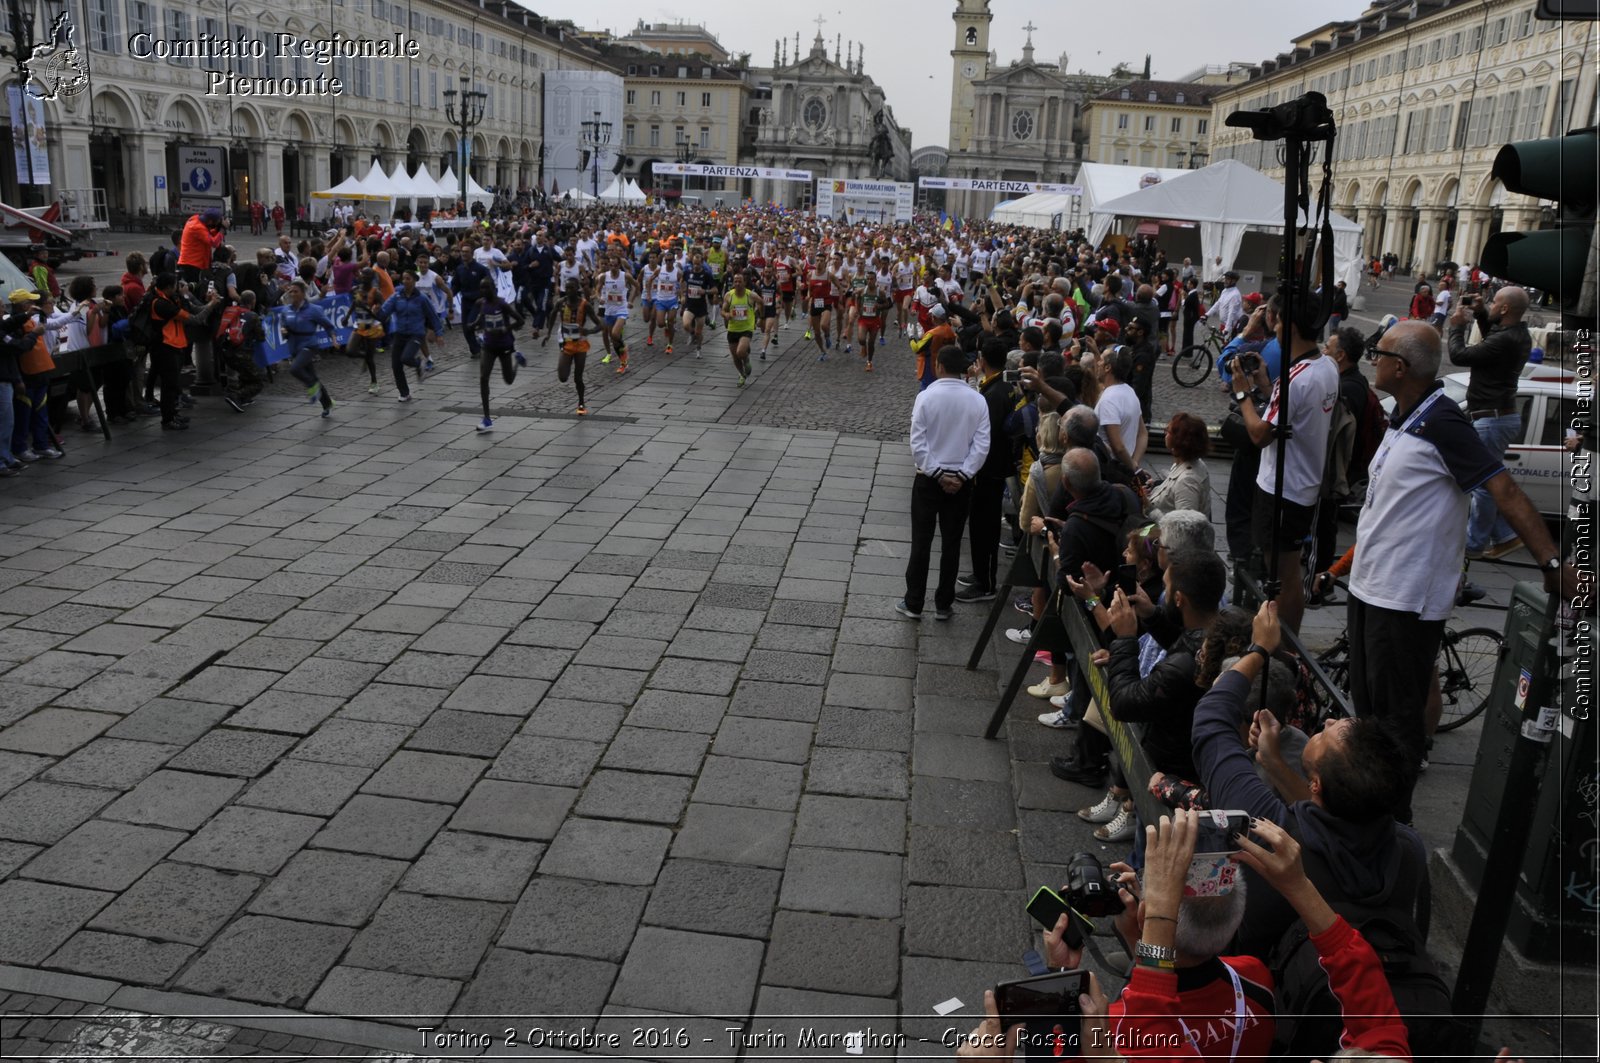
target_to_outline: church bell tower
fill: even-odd
[[[974,82],[988,76],[988,32],[993,16],[990,10],[990,0],[957,0],[953,18],[955,26],[955,41],[952,50],[952,96],[948,150],[953,158],[958,152],[972,150],[975,124],[975,103]]]

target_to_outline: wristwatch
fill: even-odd
[[[1539,565],[1540,570],[1546,572],[1559,572],[1563,567],[1563,562],[1559,556],[1554,556]]]
[[[1153,961],[1157,964],[1168,965],[1175,963],[1177,955],[1176,948],[1169,946],[1156,946],[1141,940],[1135,944],[1135,959],[1142,961]]]
[[[1259,654],[1266,663],[1270,664],[1272,657],[1272,653],[1264,647],[1258,644],[1253,643],[1246,649],[1245,656],[1247,657],[1253,654]]]

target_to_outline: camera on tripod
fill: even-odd
[[[1238,111],[1228,116],[1225,122],[1228,126],[1246,128],[1252,132],[1254,139],[1268,141],[1291,139],[1306,141],[1327,141],[1333,138],[1335,130],[1334,117],[1322,93],[1308,92],[1301,96],[1262,111]]]

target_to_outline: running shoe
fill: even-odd
[[[368,393],[374,395],[378,394],[380,390],[380,386],[374,382],[368,386]]]
[[[402,404],[411,402],[414,397],[409,394],[398,396],[397,401]]]
[[[649,346],[654,346],[654,339],[653,335],[647,336],[646,345]]]
[[[227,405],[236,412],[242,413],[244,408],[242,404],[237,399],[230,396],[225,396],[224,400]]]
[[[742,388],[746,386],[746,377],[741,375],[738,380],[738,387]]]
[[[485,417],[477,424],[477,431],[481,433],[490,431],[493,427],[493,422],[491,418]]]
[[[846,343],[843,348],[843,353],[848,354],[853,353],[853,347],[850,343]]]
[[[869,361],[865,366],[865,371],[870,373],[874,371],[873,363]]]
[[[817,361],[820,363],[827,361],[827,356],[825,353],[818,356]]]
[[[624,374],[628,368],[628,363],[626,358],[623,358],[620,362],[616,370],[618,375]]]
[[[522,352],[518,351],[514,353],[514,360],[519,367],[526,367],[528,363],[525,355]]]
[[[830,334],[824,332],[823,337],[825,348],[831,350],[833,346],[832,338]]]
[[[575,411],[578,416],[584,416],[588,414],[588,410],[586,405],[580,403]]]
[[[814,339],[812,331],[808,329],[804,335],[803,339],[810,340]]]
[[[673,354],[673,347],[670,343],[665,346],[665,354],[669,355]]]
[[[767,353],[765,347],[759,354],[760,360],[765,361],[767,357]]]
[[[612,360],[612,353],[608,350],[600,360],[600,364],[604,365],[609,364]]]
[[[329,405],[324,408],[321,413],[321,417],[325,419],[329,418],[334,408],[335,404],[330,400]]]
[[[425,359],[423,366],[423,369],[427,372],[432,372],[434,369],[434,362],[430,357]]]

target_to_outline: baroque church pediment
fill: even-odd
[[[1067,82],[1061,77],[1050,69],[1033,64],[1026,64],[999,70],[981,82],[985,86],[994,87],[998,86],[1022,88],[1045,88],[1055,90],[1067,88]]]

